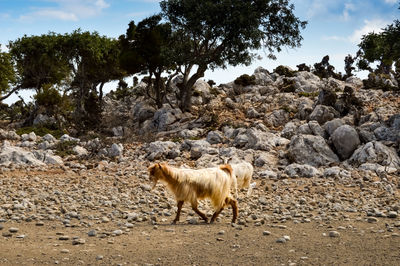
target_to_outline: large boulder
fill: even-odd
[[[320,173],[315,167],[306,164],[304,165],[294,163],[289,165],[285,168],[285,172],[289,177],[293,178],[300,177],[304,177],[309,178],[314,177],[321,174]]]
[[[335,119],[334,119],[325,123],[323,126],[323,127],[330,137],[332,135],[335,130],[341,126],[342,126],[346,123],[341,119],[337,118]]]
[[[164,157],[167,158],[173,158],[177,157],[180,153],[180,151],[179,144],[169,141],[157,141],[150,143],[145,149],[147,152],[147,156],[146,154],[147,159],[151,161],[161,159]]]
[[[333,152],[327,144],[324,138],[320,136],[308,135],[297,135],[291,138],[287,154],[289,159],[293,162],[300,164],[307,164],[315,167],[324,166],[328,165],[332,163],[338,163],[339,159],[337,155]]]
[[[329,106],[321,105],[317,105],[312,112],[309,117],[309,120],[315,120],[322,125],[323,124],[326,122],[331,120],[338,116],[338,114],[337,112],[333,107]]]
[[[336,149],[338,155],[339,155],[340,159],[345,160],[349,158],[360,144],[360,140],[357,131],[352,127],[348,125],[343,125],[336,129],[333,133],[331,137],[332,142]]]
[[[375,163],[379,164],[383,166],[394,167],[392,168],[400,169],[400,159],[395,150],[392,148],[386,146],[380,142],[376,141],[372,141],[365,144],[357,149],[349,159],[349,163],[353,165],[358,166],[365,163]]]
[[[155,127],[158,131],[164,131],[168,130],[170,126],[174,123],[178,121],[182,118],[182,111],[179,109],[172,109],[167,107],[163,107],[155,112],[153,120],[153,123]]]

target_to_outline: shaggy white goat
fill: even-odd
[[[169,166],[164,163],[158,163],[148,167],[150,179],[153,183],[153,190],[156,185],[158,180],[162,181],[175,196],[178,208],[176,216],[172,223],[178,222],[183,204],[186,201],[190,203],[194,211],[207,223],[208,220],[205,214],[198,210],[198,200],[208,198],[210,199],[215,210],[215,211],[211,219],[212,224],[226,205],[232,205],[233,213],[232,224],[237,220],[238,212],[237,201],[231,197],[230,192],[231,187],[236,185],[236,179],[232,173],[232,169],[230,165],[220,165],[220,167],[200,169],[181,169]]]
[[[237,189],[248,188],[247,195],[248,196],[250,196],[252,192],[252,186],[250,183],[252,179],[253,171],[254,171],[253,166],[249,163],[244,161],[236,164],[230,164],[233,170],[233,174],[235,175],[237,183],[237,187],[235,188],[234,189],[236,197],[237,199]]]

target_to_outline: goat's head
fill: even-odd
[[[157,183],[157,182],[160,178],[162,174],[162,167],[160,163],[155,163],[157,164],[154,164],[148,168],[149,174],[149,178],[152,183],[153,181],[153,185],[152,189],[154,189]]]

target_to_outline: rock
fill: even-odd
[[[285,243],[288,241],[283,237],[279,238],[276,240],[276,243]]]
[[[124,128],[121,126],[116,127],[112,128],[113,135],[116,137],[123,137],[124,135]]]
[[[96,230],[91,230],[88,232],[88,236],[91,237],[95,237],[97,234]]]
[[[72,245],[82,245],[86,243],[86,240],[85,239],[77,238],[79,239],[75,239],[72,241]]]
[[[394,167],[392,168],[400,169],[400,159],[396,152],[393,148],[388,147],[381,143],[377,141],[372,141],[358,148],[349,159],[349,163],[353,165],[359,166],[365,163],[376,163],[385,166]]]
[[[309,117],[309,120],[314,120],[318,121],[318,123],[322,125],[326,122],[331,120],[338,116],[338,114],[336,110],[333,107],[329,106],[321,105],[317,105],[312,112]]]
[[[330,231],[329,233],[329,237],[334,237],[332,238],[340,237],[340,233],[336,231]]]
[[[331,163],[335,163],[339,162],[339,159],[328,146],[323,138],[319,136],[307,135],[296,135],[291,139],[287,153],[288,157],[292,162],[300,164],[307,164],[316,167],[323,166],[327,165]]]
[[[30,152],[18,147],[11,146],[9,142],[5,140],[3,144],[0,148],[0,165],[5,166],[16,164],[16,165],[21,164],[23,165],[42,166],[46,164],[39,160],[38,160],[32,152]]]
[[[108,151],[108,155],[109,157],[113,157],[122,156],[123,155],[123,151],[124,149],[122,144],[114,144],[116,143],[112,144]]]
[[[117,236],[119,236],[123,234],[123,231],[119,229],[117,230],[115,230],[111,233]]]
[[[170,141],[156,141],[151,143],[145,148],[147,153],[147,155],[146,156],[148,160],[152,161],[160,159],[164,157],[165,158],[174,158],[180,154],[180,149],[178,144]]]
[[[343,125],[336,129],[331,136],[331,139],[333,143],[340,158],[340,159],[344,160],[349,158],[360,144],[360,140],[356,130],[352,127],[348,125]]]
[[[85,148],[78,145],[73,148],[73,152],[78,156],[84,156],[88,154],[88,152]]]
[[[297,129],[297,125],[295,123],[291,121],[286,124],[281,132],[281,137],[282,137],[286,138],[290,140],[292,136],[294,136],[296,133]]]
[[[60,137],[60,141],[65,142],[65,141],[74,142],[78,142],[81,141],[77,138],[74,138],[68,135],[69,134],[65,134]]]
[[[222,143],[223,139],[223,134],[222,136],[221,132],[217,131],[210,131],[207,135],[207,136],[206,140],[211,144],[215,144]]]
[[[326,178],[349,178],[351,177],[351,173],[348,171],[336,166],[328,168],[326,168],[323,173],[323,176]]]
[[[324,129],[328,134],[330,137],[336,129],[344,125],[345,124],[343,120],[338,118],[334,119],[330,121],[327,121],[323,126]]]
[[[278,127],[286,124],[289,120],[289,113],[284,110],[280,109],[279,110],[275,110],[267,117],[264,120],[266,124],[271,126]]]
[[[19,231],[19,229],[14,227],[10,227],[9,230],[10,233],[15,233]]]
[[[172,109],[169,107],[163,107],[155,112],[152,122],[157,130],[159,132],[168,130],[172,124],[181,119],[182,117],[182,111],[179,109]]]
[[[43,136],[42,139],[50,143],[54,143],[56,140],[57,139],[50,134],[47,134]]]
[[[33,132],[28,133],[30,134],[25,134],[21,135],[21,136],[22,141],[27,141],[32,142],[36,141],[37,137],[35,133]]]
[[[324,88],[320,90],[318,98],[316,104],[319,105],[332,106],[332,108],[335,104],[337,99],[337,96],[335,92],[329,87],[324,87]]]
[[[0,140],[19,140],[22,138],[13,130],[9,131],[1,129],[0,130]]]
[[[308,120],[310,115],[313,111],[313,102],[311,99],[307,98],[301,98],[299,101],[297,108],[298,112],[297,111],[296,117],[301,120]]]
[[[263,231],[263,235],[267,235],[265,236],[271,235],[271,232],[269,231]]]
[[[40,114],[38,115],[37,115],[33,121],[33,126],[37,126],[50,125],[56,124],[57,121],[56,120],[54,117],[50,117],[46,115]]]
[[[392,218],[393,219],[398,217],[398,213],[394,211],[389,211],[387,215],[388,218]]]
[[[285,172],[289,177],[293,178],[300,177],[304,177],[309,178],[314,177],[318,175],[320,175],[320,173],[315,167],[308,165],[302,165],[294,163],[294,164],[289,165],[285,168]]]

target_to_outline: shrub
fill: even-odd
[[[274,69],[274,72],[280,75],[280,76],[293,77],[294,77],[294,75],[295,71],[290,70],[288,67],[280,65],[279,67],[278,65],[278,67]]]
[[[77,144],[79,142],[75,141],[65,141],[61,142],[58,142],[55,146],[54,148],[56,156],[57,155],[63,157],[74,154],[73,149]]]
[[[244,74],[239,77],[235,79],[234,84],[239,85],[244,87],[252,85],[256,85],[255,78],[255,76],[254,75],[250,76],[246,74]]]
[[[65,131],[58,129],[53,129],[46,127],[40,126],[42,127],[34,127],[31,126],[27,127],[23,127],[16,130],[16,133],[19,135],[28,134],[32,132],[39,136],[43,136],[47,134],[51,134],[52,135],[56,138],[59,138],[66,133]]]

